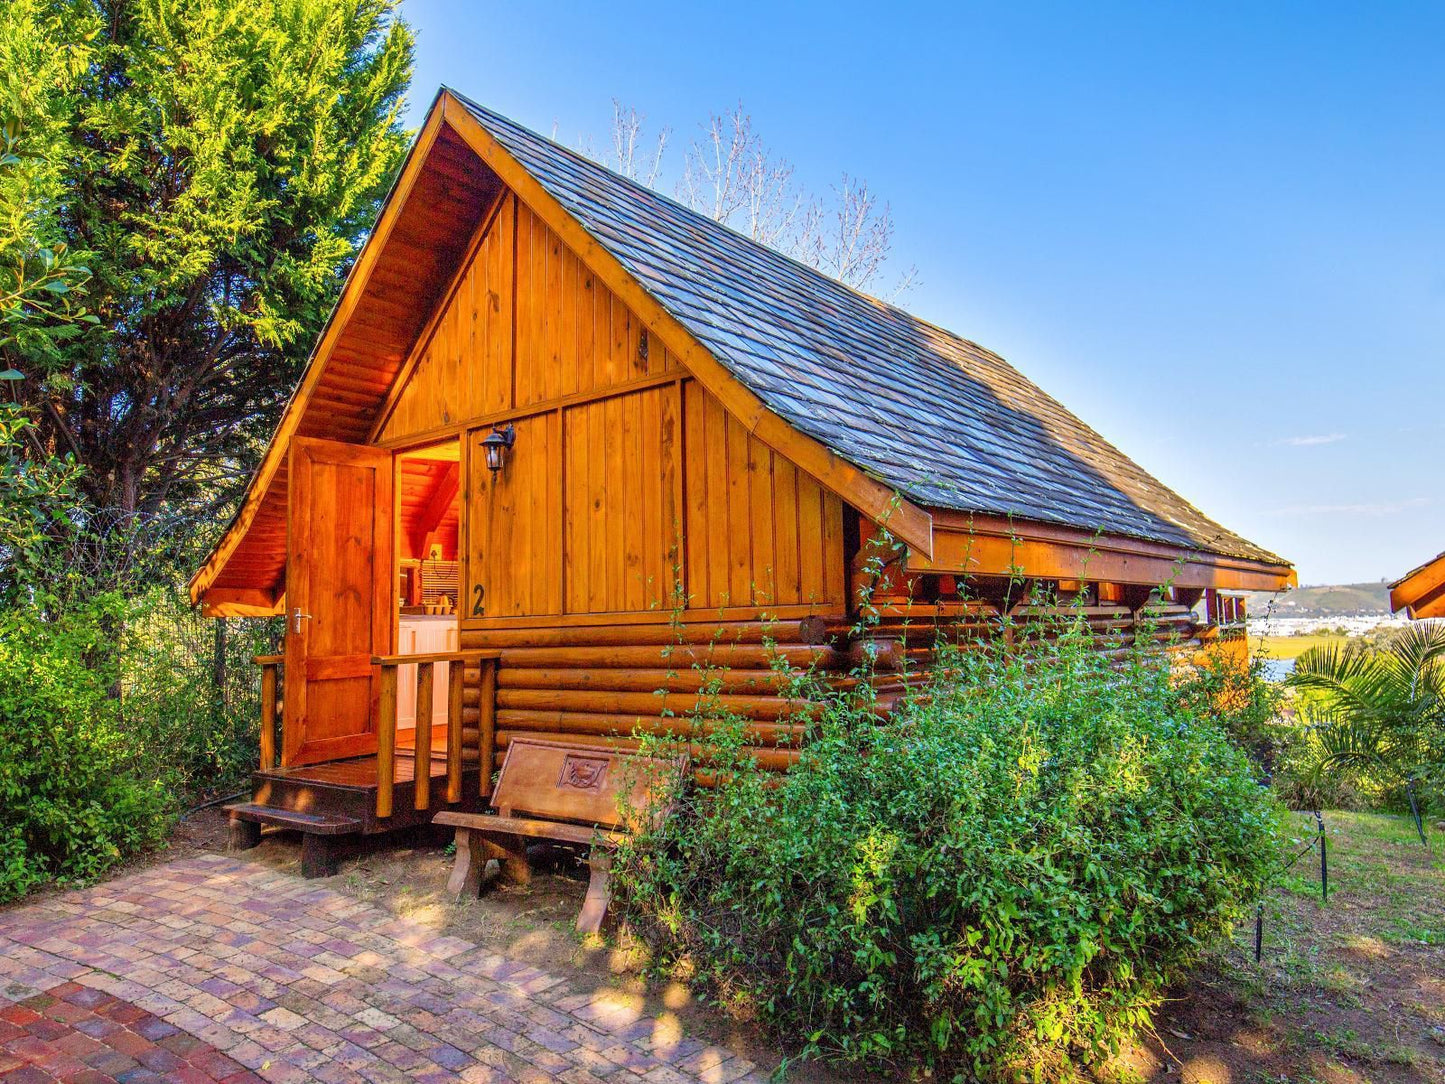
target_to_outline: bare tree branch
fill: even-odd
[[[683,149],[681,174],[674,187],[676,197],[688,207],[858,289],[877,289],[892,254],[894,228],[890,208],[861,180],[847,174],[821,198],[798,182],[792,163],[768,148],[755,128],[751,117],[740,103],[729,112],[710,115],[699,136]],[[654,142],[646,137],[644,115],[614,99],[610,154],[596,156],[585,143],[582,152],[637,182],[658,189],[671,130],[662,128]],[[896,300],[916,283],[916,268],[909,267],[884,291],[886,300]]]
[[[607,164],[617,172],[648,187],[656,187],[670,130],[666,127],[660,130],[650,153],[639,152],[639,142],[642,138],[645,116],[632,107],[624,107],[619,100],[613,98],[612,159]]]

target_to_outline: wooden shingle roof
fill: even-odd
[[[894,306],[864,295],[568,150],[452,91],[474,119],[676,319],[736,377],[788,423],[914,501],[929,508],[1015,517],[1135,538],[1281,566],[1285,561],[1210,519],[1118,450],[1000,356]]]

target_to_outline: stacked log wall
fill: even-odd
[[[747,745],[763,767],[783,769],[796,760],[811,703],[789,697],[784,667],[818,672],[842,681],[854,661],[847,651],[820,642],[828,623],[822,619],[777,621],[759,619],[516,629],[472,629],[463,631],[464,649],[500,649],[496,703],[496,745],[500,755],[516,738],[570,738],[632,750],[639,746],[638,735],[706,736],[719,725],[714,708],[745,720]],[[479,715],[476,673],[468,673],[464,717],[469,737],[476,738]]]

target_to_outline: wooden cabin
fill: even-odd
[[[1187,641],[1241,621],[1243,590],[1277,590],[1294,580],[1287,562],[1212,521],[1108,443],[996,354],[796,263],[445,89],[437,98],[231,525],[191,582],[192,597],[210,616],[286,615],[284,655],[262,660],[267,703],[255,797],[236,812],[244,823],[291,823],[315,838],[394,827],[484,799],[498,755],[517,737],[582,737],[629,745],[635,732],[664,730],[699,702],[698,660],[724,666],[722,703],[753,720],[760,760],[781,768],[796,757],[798,707],[781,697],[772,659],[846,669],[859,587],[881,525],[899,542],[872,597],[884,627],[982,628],[1004,609],[1081,593],[1099,627],[1125,631],[1163,583],[1162,615]]]
[[[1410,619],[1417,620],[1445,617],[1445,553],[1441,553],[1394,582],[1390,584],[1390,608],[1392,612],[1405,611]]]

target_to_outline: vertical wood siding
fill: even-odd
[[[686,583],[694,605],[710,607],[839,603],[845,595],[841,500],[754,437],[695,381],[685,382]]]
[[[398,439],[454,423],[503,411],[512,405],[514,265],[513,242],[516,202],[507,196],[445,308],[381,435],[383,439]]]
[[[685,373],[677,360],[545,225],[511,195],[505,197],[445,305],[380,437],[387,443],[421,440],[464,428],[462,575],[464,623],[483,625],[510,618],[574,618],[610,614],[666,614],[674,607],[680,582],[694,610],[816,605],[840,613],[846,599],[842,501],[756,439]],[[481,444],[494,422],[515,423],[517,439],[504,470],[494,479],[486,469]]]
[[[675,383],[573,406],[564,412],[563,437],[566,457],[564,498],[565,536],[562,572],[567,613],[658,610],[671,604],[681,529],[674,493],[679,460],[678,391]]]
[[[463,469],[468,480],[468,541],[462,607],[464,617],[499,617],[549,615],[561,613],[561,586],[558,561],[561,518],[558,483],[562,458],[558,418],[555,411],[517,420],[515,450],[505,470],[494,475],[487,470],[481,442],[489,429],[471,430]]]

